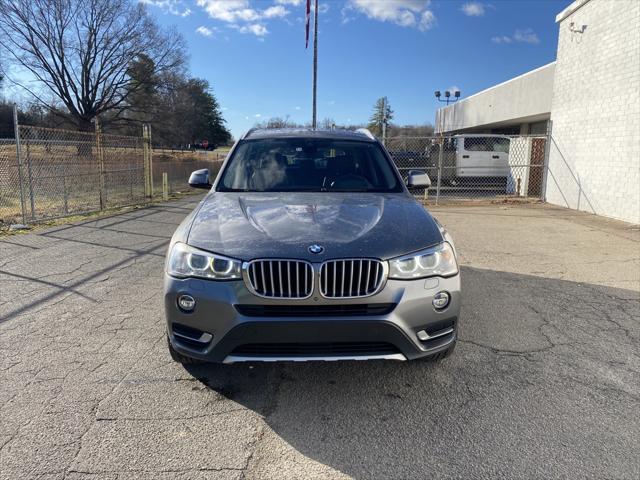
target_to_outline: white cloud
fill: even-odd
[[[253,8],[252,3],[248,0],[196,0],[196,4],[200,7],[213,19],[228,23],[230,27],[235,29],[242,33],[251,33],[262,39],[269,33],[265,21],[278,18],[282,19],[290,13],[283,5],[296,5],[295,0],[291,1],[276,1],[277,5],[272,5],[264,9]],[[265,2],[253,2],[255,5],[262,6]]]
[[[259,37],[263,37],[269,33],[265,25],[256,23],[257,24],[251,24],[240,26],[233,26],[242,33],[251,33]]]
[[[256,118],[259,118],[263,116],[259,113],[258,113],[254,114],[255,119]]]
[[[500,44],[507,43],[512,43],[512,39],[508,36],[493,36],[491,40],[492,42]]]
[[[485,13],[485,6],[479,2],[472,1],[466,3],[462,5],[461,10],[465,15],[470,16],[483,16]]]
[[[257,15],[256,11],[248,8],[249,4],[248,0],[197,0],[196,4],[204,9],[211,18],[228,22],[233,22],[246,19],[247,16]]]
[[[165,13],[169,13],[173,15],[184,17],[188,16],[192,13],[191,9],[185,6],[183,0],[138,0],[139,3],[159,8]]]
[[[303,0],[276,0],[277,5],[278,4],[287,5],[297,6],[301,4]]]
[[[353,10],[348,6],[341,8],[341,24],[344,25],[348,23],[354,19],[354,17],[350,15],[350,11]]]
[[[367,16],[368,18],[384,22],[391,22],[404,27],[416,27],[423,31],[427,30],[433,26],[435,22],[435,16],[431,10],[429,10],[430,0],[395,0],[391,1],[371,0],[349,0],[347,8],[353,9]],[[347,23],[350,19],[343,11],[343,23]]]
[[[491,41],[498,44],[508,44],[516,42],[519,43],[523,43],[536,44],[540,43],[540,40],[536,33],[530,28],[525,29],[520,29],[516,30],[512,36],[504,36],[506,35],[495,36],[491,38]]]
[[[521,42],[533,44],[537,44],[541,42],[540,41],[537,35],[531,28],[520,30],[516,30],[514,34],[513,39],[517,42]]]
[[[196,33],[206,37],[210,37],[214,34],[213,30],[207,27],[203,26],[199,26],[196,30]]]
[[[263,18],[281,18],[287,15],[290,12],[281,5],[275,5],[268,8],[262,12]]]
[[[422,32],[428,30],[435,25],[436,21],[436,16],[429,10],[427,10],[422,13],[420,23],[418,27]]]
[[[294,109],[295,110],[299,111],[300,109],[301,111],[301,107],[299,106],[295,106]]]
[[[329,11],[330,7],[328,3],[320,3],[318,9],[320,14],[321,13],[326,13]]]

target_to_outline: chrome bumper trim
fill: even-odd
[[[447,335],[448,335],[454,332],[454,328],[451,327],[444,330],[442,330],[431,335],[430,335],[424,330],[420,331],[417,335],[419,339],[419,340],[424,341],[430,340],[441,337]]]
[[[399,353],[395,354],[360,356],[350,356],[346,355],[340,356],[272,356],[265,357],[253,356],[242,356],[230,355],[225,358],[223,363],[227,364],[243,362],[277,362],[288,361],[299,362],[322,361],[353,361],[376,360],[385,360],[406,361],[407,359],[403,354]]]
[[[174,330],[173,334],[174,334],[175,337],[181,338],[192,341],[203,343],[208,343],[212,340],[213,336],[210,333],[204,332],[202,334],[199,338],[193,338],[183,334],[179,333]]]

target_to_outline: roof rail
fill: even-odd
[[[240,139],[243,140],[250,136],[254,131],[259,130],[260,129],[253,127],[255,128],[251,128],[244,133],[241,137]]]
[[[359,133],[364,135],[368,137],[369,139],[374,140],[375,140],[375,136],[366,128],[360,128],[354,131],[357,133]]]

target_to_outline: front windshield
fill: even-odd
[[[265,139],[244,141],[237,146],[223,173],[217,191],[279,192],[298,191],[387,192],[402,192],[402,185],[386,157],[378,144],[370,142],[323,139],[293,138]]]

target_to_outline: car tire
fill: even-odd
[[[457,343],[455,341],[454,343],[447,348],[447,349],[432,355],[426,356],[421,359],[427,362],[438,362],[450,356],[453,352]]]
[[[167,343],[169,351],[171,357],[175,362],[180,363],[184,365],[196,365],[206,363],[202,361],[191,357],[183,355],[174,349],[168,336],[167,337]]]

